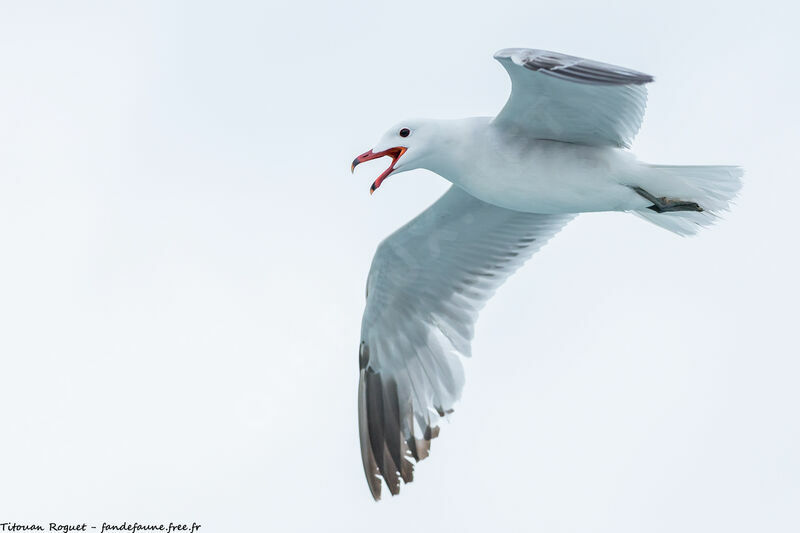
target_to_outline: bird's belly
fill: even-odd
[[[473,190],[467,189],[470,193],[483,200],[508,209],[548,214],[620,210],[629,209],[630,200],[636,200],[636,195],[628,188],[602,176],[587,175],[566,177],[551,174],[545,175],[527,174],[520,176],[507,176],[501,188],[477,185]]]
[[[565,144],[549,141],[521,156],[502,154],[499,160],[491,161],[486,165],[476,165],[467,170],[456,182],[469,193],[480,199],[498,206],[521,211],[549,214],[623,210],[640,208],[647,204],[625,183],[625,175],[631,172],[629,158],[615,154],[606,149],[573,145],[555,146]]]

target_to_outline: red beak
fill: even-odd
[[[407,149],[406,147],[395,147],[376,153],[371,150],[360,155],[353,160],[351,167],[351,172],[354,171],[355,167],[361,163],[385,156],[391,157],[392,161],[390,165],[373,183],[370,189],[370,194],[372,194],[391,173],[395,170],[394,167],[399,158],[404,154]]]

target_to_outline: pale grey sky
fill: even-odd
[[[284,4],[259,2],[0,2],[0,428],[0,521],[198,521],[206,531],[312,531],[775,532],[800,530],[800,461],[797,246],[798,48],[796,4],[787,2],[496,2],[329,2]],[[627,66],[653,74],[647,116],[633,150],[645,161],[679,164],[741,164],[747,171],[738,206],[718,226],[686,240],[625,214],[581,215],[498,292],[479,320],[463,400],[402,495],[373,504],[361,471],[356,422],[357,352],[365,279],[376,244],[445,191],[445,181],[421,170],[393,177],[371,199],[367,190],[381,163],[349,173],[349,162],[401,118],[492,115],[506,100],[510,81],[491,53],[512,46],[546,48]]]

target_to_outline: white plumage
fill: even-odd
[[[494,120],[499,124],[520,127],[536,138],[561,140],[578,144],[629,147],[640,128],[647,102],[646,83],[653,81],[652,76],[628,69],[589,60],[541,50],[517,49],[507,49],[497,52],[494,56],[508,72],[512,82],[512,93],[506,105]],[[531,75],[533,71],[541,75]]]
[[[645,164],[626,151],[640,127],[647,99],[646,85],[653,77],[630,69],[542,50],[506,49],[494,55],[512,77],[512,94],[499,116],[451,120],[409,120],[392,127],[373,149],[356,158],[352,166],[386,155],[393,158],[390,167],[372,184],[375,191],[389,175],[416,168],[427,168],[455,184],[431,207],[386,239],[377,250],[369,274],[360,345],[359,425],[363,465],[373,497],[380,498],[382,478],[396,495],[401,481],[412,481],[413,463],[426,457],[440,418],[449,413],[460,396],[464,381],[460,357],[469,356],[474,324],[479,311],[496,288],[577,213],[591,211],[629,211],[674,232],[687,235],[715,221],[717,212],[727,209],[740,187],[741,169],[728,166],[670,166]]]

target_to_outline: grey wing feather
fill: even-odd
[[[628,147],[640,128],[646,106],[647,96],[646,84],[654,81],[652,76],[635,70],[569,55],[543,50],[514,48],[498,51],[494,57],[504,66],[512,80],[512,93],[506,105],[494,120],[497,124],[521,129],[534,137],[593,145],[607,145]]]
[[[604,85],[621,85],[632,84],[639,85],[655,81],[652,76],[638,71],[605,63],[559,53],[542,50],[528,50],[526,54],[521,55],[522,66],[530,70],[540,72],[560,79],[582,83]],[[495,57],[499,59],[512,56],[514,52],[510,49],[499,52]]]
[[[399,493],[401,480],[407,483],[413,479],[413,463],[428,456],[431,440],[438,435],[438,421],[449,413],[460,396],[464,380],[460,357],[469,355],[475,320],[481,307],[508,276],[571,219],[573,215],[544,215],[511,211],[485,203],[454,186],[435,203],[379,245],[370,270],[359,354],[359,427],[363,466],[372,495],[379,500],[383,478],[392,494]]]

